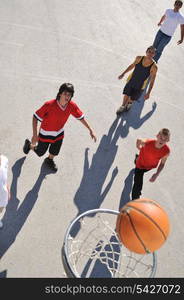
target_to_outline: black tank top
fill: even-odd
[[[154,62],[149,66],[145,67],[142,64],[142,62],[144,58],[144,56],[143,56],[138,64],[136,64],[131,78],[129,81],[130,85],[134,88],[137,89],[141,89],[145,80],[149,77],[150,73],[150,70]]]

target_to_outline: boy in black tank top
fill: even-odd
[[[146,85],[148,78],[150,79],[149,82],[149,87],[147,92],[144,97],[145,100],[149,99],[151,90],[152,90],[156,76],[157,70],[157,66],[153,58],[155,54],[156,49],[152,46],[150,46],[146,51],[146,56],[137,56],[134,62],[130,65],[128,67],[118,78],[118,79],[122,79],[125,74],[133,69],[135,69],[133,71],[128,78],[127,83],[124,88],[123,93],[123,102],[122,104],[117,111],[117,114],[119,114],[130,109],[132,103],[140,97]]]

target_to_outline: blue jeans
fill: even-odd
[[[163,50],[165,47],[170,41],[172,37],[173,36],[169,36],[165,34],[160,30],[159,30],[156,35],[155,40],[154,39],[153,45],[156,49],[156,54],[153,58],[157,63],[161,55]]]

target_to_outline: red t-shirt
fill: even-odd
[[[169,148],[166,144],[162,147],[160,148],[156,148],[155,145],[156,140],[147,140],[145,143],[145,144],[141,149],[138,157],[136,161],[136,167],[140,169],[145,169],[149,170],[153,168],[156,168],[159,162],[162,158],[170,153],[170,149]]]
[[[70,101],[67,105],[65,109],[64,110],[56,99],[53,100],[50,100],[44,103],[43,106],[34,113],[34,117],[41,122],[41,124],[39,134],[39,140],[52,143],[61,139],[64,137],[64,126],[68,119],[71,113],[76,119],[80,119],[84,118],[84,115],[77,105],[77,104],[72,101]]]

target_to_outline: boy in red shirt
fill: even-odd
[[[137,155],[135,163],[136,165],[134,176],[134,182],[132,192],[132,200],[137,199],[140,197],[142,188],[143,186],[143,179],[144,173],[158,166],[156,173],[154,173],[150,179],[150,182],[154,182],[164,167],[166,161],[170,153],[170,148],[165,144],[169,141],[170,137],[170,132],[168,129],[164,128],[162,129],[161,129],[157,135],[157,139],[156,140],[146,139],[137,139],[136,145],[139,150],[140,150],[139,155]]]
[[[80,120],[83,125],[88,129],[92,138],[96,143],[96,137],[93,131],[90,126],[84,118],[84,115],[75,102],[71,101],[74,93],[74,88],[72,84],[68,83],[61,84],[61,86],[57,95],[56,99],[51,100],[44,103],[42,107],[35,112],[33,116],[33,134],[31,142],[26,138],[23,149],[23,153],[28,154],[31,149],[39,156],[43,156],[49,147],[49,155],[44,161],[47,166],[53,171],[57,172],[57,167],[54,161],[54,157],[59,154],[62,143],[64,136],[64,126],[68,119],[70,115],[73,115],[76,119]],[[42,122],[38,133],[37,129],[38,121]]]

